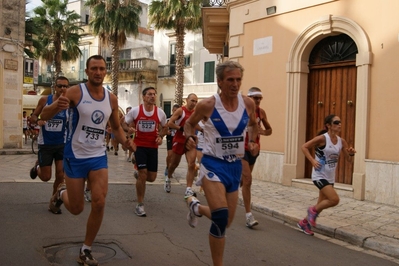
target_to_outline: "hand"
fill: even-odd
[[[128,135],[131,135],[137,131],[132,127],[129,127],[128,130]]]
[[[59,98],[57,100],[57,107],[61,110],[65,110],[69,108],[70,100],[65,95],[66,92],[63,92]]]
[[[185,144],[185,148],[188,150],[196,149],[197,144],[198,140],[197,136],[193,135],[192,135],[188,137],[187,136]]]
[[[45,125],[46,121],[42,120],[38,120],[37,123],[37,125],[41,126]]]
[[[347,151],[350,156],[355,156],[353,155],[357,152],[356,151],[353,147],[349,147],[348,149],[347,147]]]
[[[157,145],[161,145],[162,144],[162,140],[164,140],[160,137],[162,136],[157,136],[156,141]]]
[[[249,142],[248,144],[248,148],[252,156],[257,156],[259,153],[259,145],[257,143],[253,142]]]

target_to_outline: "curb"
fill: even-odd
[[[343,241],[362,248],[370,250],[396,258],[399,258],[399,239],[394,239],[387,237],[378,235],[374,233],[352,225],[351,226],[335,227],[324,224],[318,223],[317,228],[311,228],[314,232],[336,239]],[[255,210],[273,217],[295,227],[297,223],[301,218],[287,215],[287,214],[274,210],[268,208],[259,204],[252,203],[251,209]],[[241,196],[238,201],[239,205],[243,206],[243,201]]]
[[[0,149],[0,155],[18,155],[29,154],[33,154],[32,150],[24,149]]]

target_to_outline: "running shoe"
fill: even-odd
[[[246,226],[249,228],[251,228],[257,225],[258,225],[258,221],[256,220],[252,214],[250,214],[250,216],[246,218]]]
[[[33,168],[31,168],[30,173],[31,180],[32,179],[36,179],[38,173],[37,172],[37,167],[39,164],[39,163],[37,159]]]
[[[190,227],[194,228],[196,227],[198,223],[198,218],[196,217],[200,217],[203,215],[196,215],[194,209],[195,206],[199,204],[200,204],[200,202],[197,198],[193,196],[191,201],[192,202],[188,203],[189,212],[187,215],[187,220]]]
[[[193,196],[195,197],[197,196],[195,192],[193,191],[191,187],[187,187],[186,189],[184,198],[186,199]]]
[[[171,183],[170,179],[166,177],[165,180],[164,188],[165,192],[170,193],[171,191]]]
[[[61,214],[61,211],[60,206],[61,206],[63,202],[60,196],[61,191],[66,190],[66,186],[65,183],[60,183],[55,194],[52,197],[50,201],[49,207],[49,211],[55,214]]]
[[[98,265],[98,261],[91,255],[91,250],[86,249],[82,251],[80,249],[80,253],[79,256],[77,260],[78,263],[83,265],[86,266],[96,266]]]
[[[316,227],[316,218],[318,217],[318,213],[317,212],[313,210],[313,207],[309,207],[307,211],[308,214],[307,219],[311,226]]]
[[[314,233],[311,229],[311,225],[306,221],[302,220],[297,223],[298,228],[299,228],[307,235],[313,236],[314,234]]]
[[[135,212],[136,215],[142,217],[146,217],[146,213],[144,209],[144,204],[142,203],[140,203],[136,205]]]
[[[91,191],[89,190],[85,190],[84,194],[85,198],[85,199],[87,202],[91,202]]]

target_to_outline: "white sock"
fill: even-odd
[[[165,181],[169,181],[169,179],[167,175],[165,178]]]
[[[84,244],[83,245],[81,249],[81,253],[82,252],[86,249],[91,251],[91,246],[88,246]]]
[[[61,193],[59,193],[60,195],[59,194],[61,201],[62,199],[62,194],[67,190],[65,189],[59,192]]]
[[[250,212],[246,213],[246,218],[249,218],[252,214],[253,213]]]
[[[199,209],[199,205],[201,204],[197,203],[199,204],[195,204],[193,208],[194,212],[197,216],[200,216]]]

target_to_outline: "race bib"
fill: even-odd
[[[155,121],[151,120],[142,120],[138,122],[138,130],[141,132],[154,132],[156,129],[156,125]]]
[[[245,147],[244,142],[244,137],[242,136],[232,136],[230,137],[220,137],[216,138],[216,155],[219,157],[224,157],[232,155],[236,155],[238,157],[242,157],[244,154]]]
[[[80,131],[79,138],[78,138],[80,142],[88,144],[92,146],[102,146],[103,142],[104,142],[105,130],[86,126],[82,126],[82,130]]]
[[[61,119],[51,119],[46,122],[44,126],[45,130],[49,132],[61,132],[63,129],[63,120]]]

